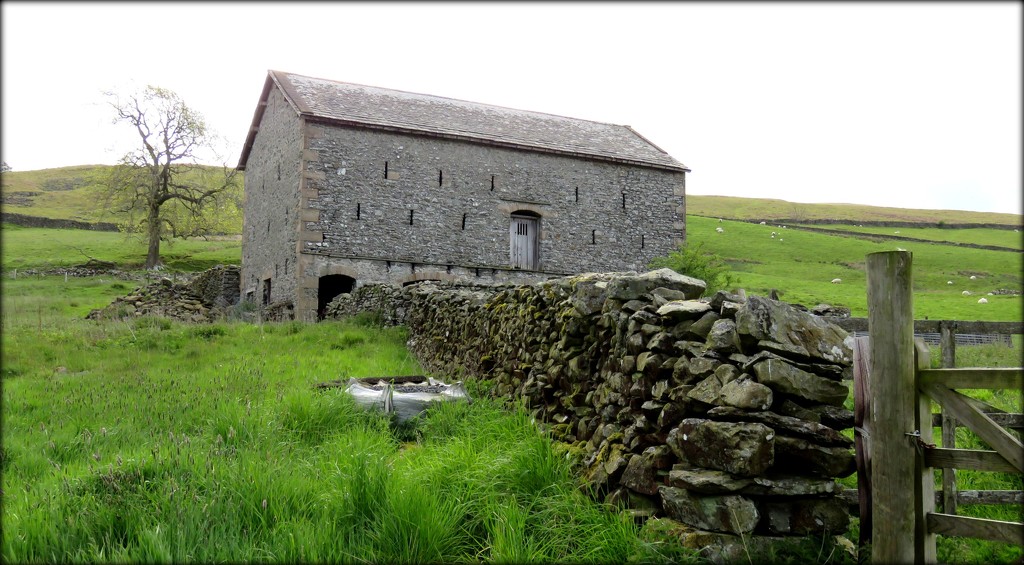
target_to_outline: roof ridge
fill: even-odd
[[[494,108],[499,108],[516,112],[549,116],[570,120],[587,122],[604,125],[620,127],[630,127],[622,124],[569,116],[539,111],[481,102],[446,96],[437,95],[392,88],[311,76],[299,73],[270,70],[274,72],[289,75],[293,75],[309,79],[339,84],[413,95],[436,99],[450,100],[456,102]]]

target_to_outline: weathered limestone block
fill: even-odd
[[[685,338],[696,340],[701,342],[705,342],[715,322],[716,322],[722,317],[714,311],[708,311],[695,322],[689,326],[684,335]]]
[[[677,457],[691,466],[721,470],[737,475],[747,477],[760,475],[773,465],[775,458],[774,442],[775,432],[763,424],[719,422],[696,418],[687,418],[669,432],[666,441]]]
[[[720,401],[722,385],[717,377],[713,374],[695,385],[691,391],[686,396],[690,398],[708,404],[717,405]]]
[[[721,403],[727,406],[748,410],[767,410],[773,403],[773,394],[769,387],[753,380],[749,375],[743,374],[742,376],[722,386],[720,393]]]
[[[829,404],[839,406],[844,403],[849,394],[849,389],[846,384],[821,377],[797,368],[783,361],[770,358],[754,364],[753,368],[758,382],[769,387],[774,391],[793,395],[817,403]]]
[[[750,296],[736,315],[737,330],[744,342],[755,343],[762,340],[780,344],[788,354],[795,354],[811,359],[846,365],[852,364],[852,347],[853,339],[841,328],[811,314],[800,311],[787,304],[762,297]]]
[[[582,316],[588,316],[601,312],[607,296],[607,281],[601,280],[585,275],[581,275],[577,280],[574,287],[574,291],[569,299],[570,305]]]
[[[742,421],[749,421],[763,423],[780,433],[805,439],[824,446],[836,446],[849,447],[853,446],[853,440],[829,427],[821,424],[792,417],[780,415],[769,411],[751,412],[731,407],[716,407],[708,411],[708,417],[720,420],[737,422]]]
[[[626,301],[639,298],[658,288],[664,288],[683,292],[686,297],[691,298],[699,297],[706,290],[706,282],[680,274],[668,268],[663,268],[643,273],[616,273],[608,283],[607,287],[608,297]]]
[[[754,478],[739,477],[723,471],[710,469],[687,469],[676,466],[668,474],[668,485],[701,494],[713,495],[734,493],[753,483]]]
[[[657,489],[660,483],[657,471],[670,468],[674,458],[667,445],[647,447],[642,453],[631,458],[621,477],[620,484],[642,494],[653,495],[657,494]]]
[[[585,477],[590,484],[598,488],[614,488],[632,456],[623,444],[606,440],[601,446],[593,460],[588,466],[585,473]]]
[[[722,471],[707,469],[691,469],[676,464],[669,473],[667,480],[668,485],[703,494],[738,494],[756,496],[788,497],[799,496],[829,496],[838,493],[840,488],[834,480],[793,475],[774,475],[758,477],[739,477]]]
[[[844,532],[849,524],[849,512],[845,503],[838,496],[829,498],[813,498],[765,502],[761,505],[768,531],[772,533],[802,535],[820,533],[828,533],[835,534]]]
[[[722,318],[714,322],[707,336],[705,349],[714,351],[723,355],[739,352],[741,349],[739,336],[736,330],[736,325],[733,320],[726,318]]]
[[[753,500],[737,495],[705,496],[693,494],[683,489],[667,486],[660,486],[659,491],[664,508],[670,517],[683,523],[702,529],[739,534],[752,533],[760,518],[760,514]]]
[[[779,435],[775,439],[775,469],[781,472],[789,472],[816,475],[826,477],[847,477],[856,470],[854,450],[842,447],[828,447],[817,445],[806,440]]]
[[[666,303],[658,308],[656,313],[666,319],[670,323],[678,323],[687,320],[696,320],[702,317],[706,313],[711,311],[711,306],[707,303],[703,301],[693,300],[675,300]]]
[[[723,363],[714,359],[704,357],[688,358],[684,356],[679,358],[673,367],[672,378],[673,383],[678,384],[689,384],[708,377]]]
[[[722,364],[717,367],[712,375],[699,382],[687,395],[690,398],[707,404],[718,405],[723,404],[722,396],[722,392],[725,385],[734,381],[739,378],[740,374],[738,369],[732,365]]]

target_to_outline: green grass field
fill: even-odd
[[[2,263],[4,272],[16,269],[49,269],[84,264],[91,258],[116,263],[122,269],[140,269],[145,263],[147,248],[144,240],[121,233],[84,230],[29,228],[4,223],[0,241],[2,248]],[[239,264],[241,256],[241,236],[219,236],[208,239],[177,239],[161,245],[161,258],[168,269],[180,271],[201,271],[220,264]]]
[[[120,224],[128,219],[128,215],[118,211],[112,206],[109,211],[103,203],[107,201],[106,190],[114,167],[107,165],[80,165],[75,166],[29,171],[11,171],[3,173],[0,188],[5,212],[15,213],[45,218]],[[222,211],[227,219],[219,226],[225,234],[241,234],[241,217],[234,205],[228,205]],[[237,189],[230,190],[231,199],[241,203],[242,195],[241,182]],[[197,172],[190,178],[196,183],[200,177]],[[217,168],[201,167],[208,171]]]
[[[941,242],[963,243],[1003,247],[1020,250],[1024,249],[1024,232],[989,228],[968,228],[954,229],[927,227],[902,227],[898,228],[834,224],[808,226],[817,229],[851,231],[867,235],[890,236],[890,235]]]
[[[867,316],[865,258],[868,253],[895,250],[900,247],[913,252],[914,308],[916,318],[963,320],[1020,321],[1024,302],[1021,296],[986,296],[998,288],[1021,290],[1024,254],[984,250],[941,245],[893,241],[875,241],[733,221],[720,221],[690,215],[687,226],[687,239],[694,243],[703,242],[707,250],[721,256],[733,269],[734,285],[752,294],[767,295],[772,288],[778,289],[781,300],[812,306],[823,303],[852,308],[852,316]],[[978,304],[979,297],[985,297],[990,303]],[[841,278],[842,284],[830,284],[834,278]],[[717,227],[723,227],[724,233],[715,232]],[[963,296],[963,290],[969,291],[972,296]]]
[[[998,213],[944,210],[909,209],[837,203],[827,204],[798,203],[775,199],[700,195],[688,194],[686,198],[687,214],[715,218],[746,220],[786,219],[795,222],[799,220],[849,220],[850,224],[870,222],[908,222],[938,224],[995,224],[1019,227],[1024,225],[1024,217],[1019,213]]]

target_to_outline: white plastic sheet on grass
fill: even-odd
[[[437,387],[439,392],[404,392],[401,385],[397,387],[388,382],[382,380],[383,390],[375,390],[352,377],[348,382],[345,389],[355,400],[360,405],[366,408],[380,410],[387,414],[393,414],[398,423],[403,423],[420,414],[429,408],[432,403],[451,401],[467,401],[471,400],[461,381],[449,385],[429,377],[427,386]]]

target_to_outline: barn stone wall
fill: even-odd
[[[310,253],[427,263],[495,267],[509,267],[509,215],[524,210],[541,216],[540,270],[560,273],[643,269],[653,257],[667,254],[683,238],[682,173],[475,144],[461,141],[363,129],[320,126],[318,134],[311,138],[306,168],[323,176],[309,183],[319,194],[308,207],[319,212],[318,221],[306,223],[306,228],[323,234],[323,241],[305,243],[303,250]]]
[[[298,117],[276,88],[269,93],[268,103],[259,126],[261,135],[256,136],[245,173],[245,196],[243,226],[241,287],[243,297],[262,302],[264,280],[271,279],[270,302],[294,300],[297,284],[297,259],[296,246],[299,221],[298,215],[303,143],[303,129]]]
[[[780,536],[845,532],[849,514],[835,479],[855,471],[852,441],[840,432],[853,426],[852,413],[844,408],[851,376],[851,339],[842,329],[798,308],[766,298],[723,293],[698,300],[705,283],[664,269],[647,273],[584,274],[526,285],[472,286],[424,283],[402,288],[370,284],[340,297],[329,306],[332,316],[344,316],[367,310],[378,311],[384,321],[410,327],[410,348],[428,373],[448,379],[486,379],[496,396],[524,399],[560,443],[582,463],[586,480],[604,500],[629,508],[634,514],[680,525],[685,532],[709,534],[720,544],[746,536]]]
[[[276,89],[272,89],[246,169],[246,214],[243,239],[243,290],[259,301],[263,279],[272,278],[273,300],[294,300],[297,319],[312,320],[316,311],[319,277],[337,273],[354,278],[357,286],[370,282],[400,284],[423,279],[527,283],[579,272],[637,270],[674,249],[685,237],[685,172],[487,145],[459,140],[358,127],[344,127],[299,119]],[[513,213],[539,217],[539,264],[533,269],[514,269],[510,261],[510,224]]]

